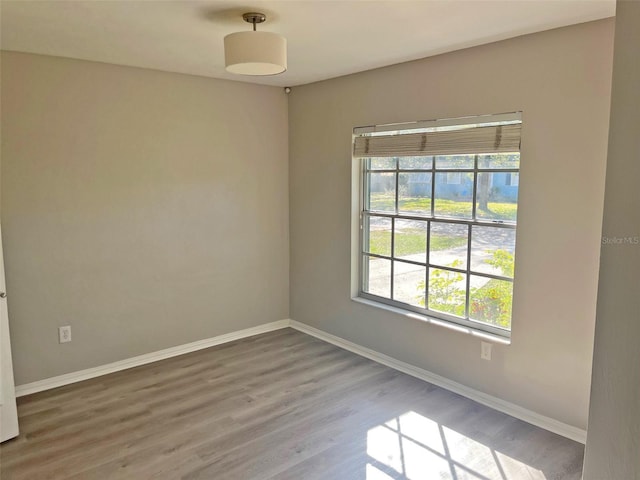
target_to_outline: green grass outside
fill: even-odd
[[[435,199],[435,211],[436,215],[456,217],[470,217],[472,210],[472,201],[458,201],[442,199]],[[486,218],[492,220],[506,220],[511,221],[516,219],[517,211],[517,204],[504,202],[488,202],[489,213],[478,209],[477,216],[480,219]],[[398,206],[400,211],[417,213],[422,214],[429,214],[431,207],[431,199],[424,197],[403,197],[399,199]],[[371,193],[370,205],[372,210],[393,211],[395,204],[395,198],[393,194],[379,193]]]
[[[406,229],[396,234],[396,249],[395,256],[401,256],[415,254],[425,252],[426,242],[426,231],[418,229]],[[391,236],[389,231],[374,230],[370,234],[370,252],[375,254],[384,255],[390,255],[391,245]],[[441,235],[431,235],[431,251],[444,250],[465,245],[467,242],[466,238]]]
[[[517,204],[513,203],[495,203],[489,202],[488,205],[489,212],[485,212],[477,208],[477,218],[479,219],[500,220],[515,221],[517,217]]]

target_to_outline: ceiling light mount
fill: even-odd
[[[262,23],[266,21],[266,15],[262,13],[252,12],[248,12],[250,13],[245,13],[241,16],[246,22],[254,24],[253,25],[253,31],[256,31],[256,24],[258,24]]]
[[[257,24],[267,21],[264,13],[249,12],[242,15],[243,20],[253,25],[253,30],[238,32],[227,35],[224,39],[225,58],[226,70],[231,73],[246,75],[277,75],[287,70],[287,43],[284,37],[276,33],[255,30]]]

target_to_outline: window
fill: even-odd
[[[504,183],[508,186],[518,186],[519,184],[519,173],[510,173],[506,174],[506,183]]]
[[[521,115],[517,113],[406,125],[358,128],[354,130],[354,157],[360,162],[361,186],[359,269],[359,296],[372,300],[506,337],[510,336],[517,218]]]
[[[459,172],[448,172],[446,178],[446,183],[449,184],[461,184],[461,173]]]

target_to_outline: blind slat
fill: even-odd
[[[484,126],[455,130],[417,133],[371,136],[359,136],[355,138],[353,150],[354,157],[384,157],[409,156],[471,154],[515,152],[520,151],[520,142],[521,124],[512,124],[499,126]]]

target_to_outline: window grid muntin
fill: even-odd
[[[469,268],[459,268],[448,266],[444,266],[427,261],[426,263],[417,261],[400,258],[393,255],[389,256],[374,253],[363,250],[361,254],[364,256],[389,260],[420,266],[442,270],[445,270],[457,273],[470,274],[487,278],[512,282],[515,280],[511,277],[473,270]]]
[[[360,261],[362,273],[362,265],[367,265],[367,273],[360,276],[360,295],[389,305],[429,315],[436,318],[509,337],[511,329],[491,324],[470,318],[470,304],[471,298],[470,289],[471,275],[513,283],[514,278],[474,271],[471,265],[471,247],[473,226],[505,228],[515,230],[517,225],[517,212],[515,221],[503,220],[477,220],[477,190],[479,173],[519,173],[520,162],[518,158],[518,168],[480,168],[477,154],[475,154],[473,169],[436,169],[436,156],[431,156],[432,169],[416,169],[400,168],[399,158],[394,156],[395,169],[376,170],[370,168],[371,158],[362,159],[362,169],[364,180],[361,216],[361,246]],[[439,216],[435,216],[435,174],[450,172],[473,173],[472,214],[471,219]],[[467,256],[466,269],[433,265],[430,260],[431,246],[431,223],[460,224],[467,225]],[[465,316],[461,317],[429,309],[429,273],[431,268],[460,273],[466,275],[465,300]],[[428,215],[412,215],[399,212],[399,176],[400,172],[431,173],[431,183],[430,211]],[[397,258],[395,250],[395,219],[423,221],[427,223],[426,263]],[[394,299],[394,262],[401,262],[425,267],[425,308],[419,307]],[[365,217],[384,217],[391,218],[391,237],[390,256],[380,255],[365,251],[365,241],[370,232],[363,228]],[[394,211],[367,210],[364,206],[370,206],[370,173],[394,173]],[[389,260],[391,264],[391,272],[389,298],[379,296],[365,291],[365,281],[369,280],[368,263],[362,260],[367,256]],[[520,152],[513,152],[508,155],[520,155]]]
[[[431,311],[421,307],[417,307],[413,305],[392,300],[388,298],[378,296],[362,291],[358,296],[362,298],[403,310],[412,312],[420,315],[424,315],[432,319],[443,322],[466,327],[507,338],[510,336],[510,330],[500,326],[490,324],[470,318],[455,317],[444,312]]]

